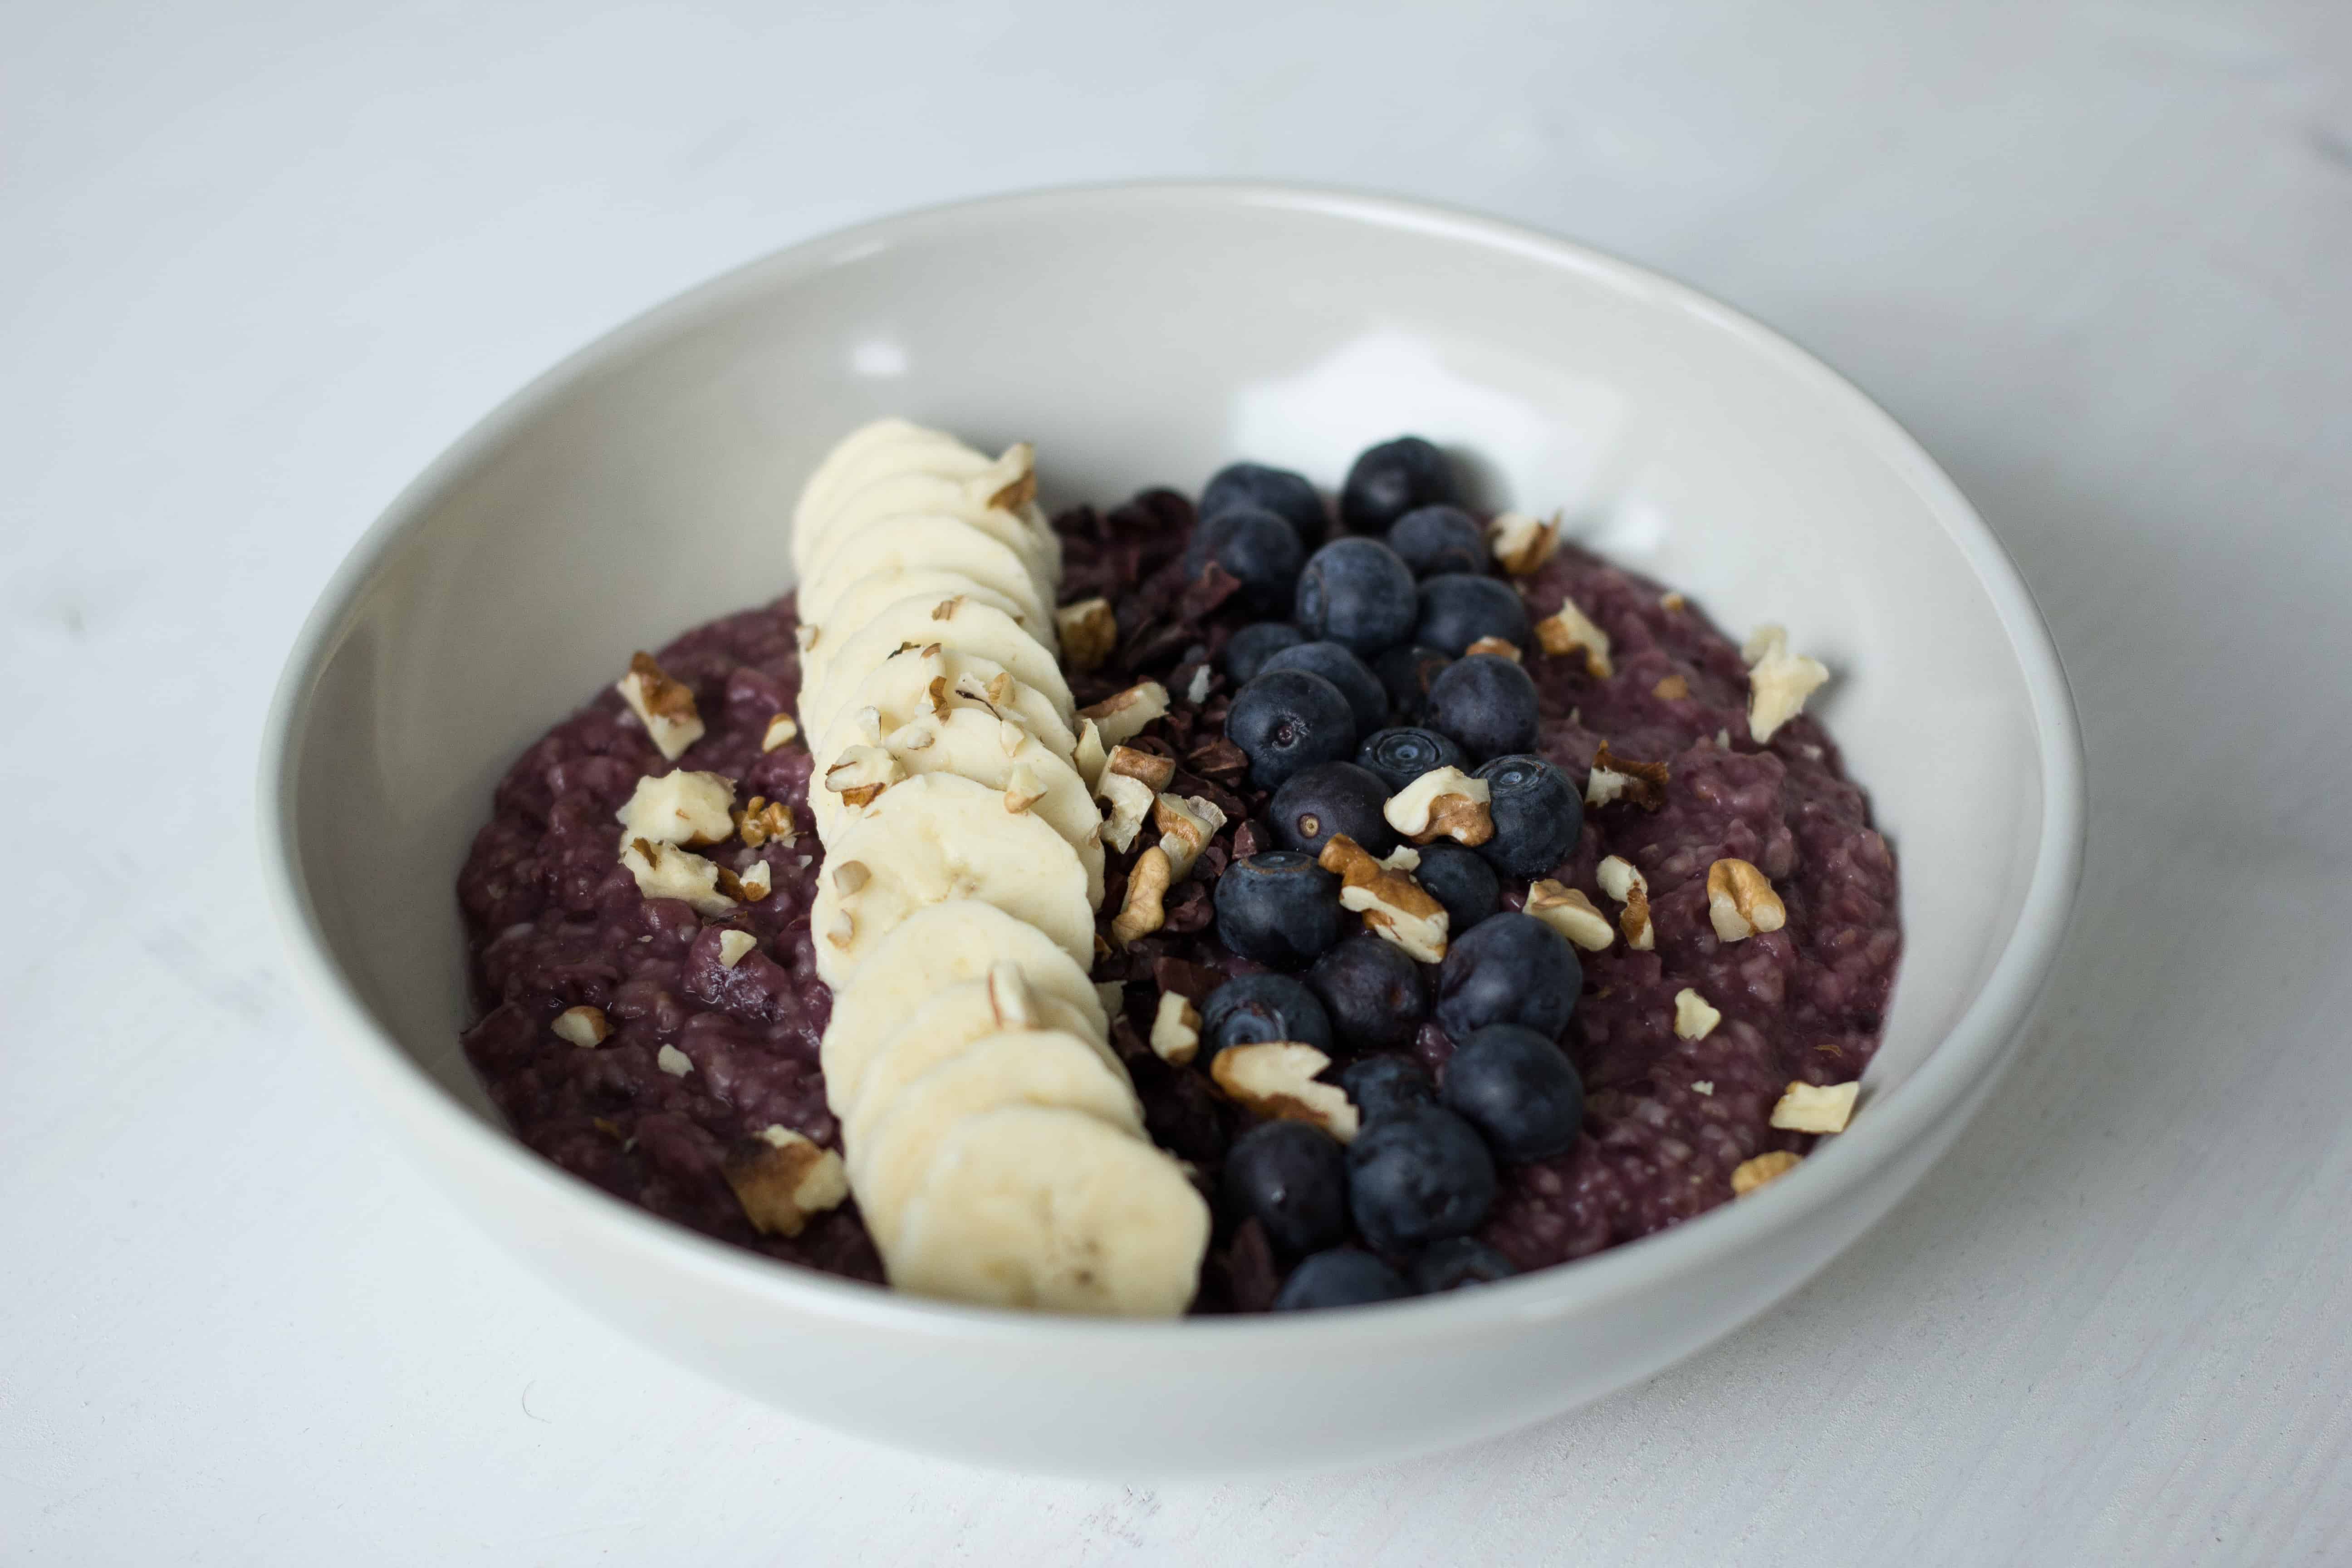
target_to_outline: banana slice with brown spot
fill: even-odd
[[[803,725],[812,735],[831,741],[835,724],[853,705],[849,700],[868,675],[889,659],[936,646],[989,659],[1045,697],[1065,731],[1071,728],[1076,709],[1056,659],[1039,641],[1003,611],[974,602],[915,597],[892,603],[851,636],[826,668],[824,685],[814,691],[804,685],[799,704]]]

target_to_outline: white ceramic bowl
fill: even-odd
[[[1502,224],[1391,200],[1256,186],[1161,185],[1048,192],[914,213],[803,245],[704,286],[582,352],[490,416],[396,501],[336,575],[302,635],[279,687],[263,774],[264,841],[294,960],[332,1040],[421,1161],[489,1231],[608,1321],[736,1387],[840,1428],[969,1460],[1074,1472],[1146,1474],[1341,1464],[1421,1452],[1515,1428],[1642,1379],[1728,1331],[1798,1286],[1888,1209],[1959,1133],[2005,1063],[2061,938],[2083,844],[2083,799],[2075,721],[2054,650],[2011,563],[1955,488],[1902,430],[1848,384],[1768,330],[1674,282],[1568,243]],[[1900,856],[1907,949],[1890,1020],[1856,1122],[1780,1183],[1675,1231],[1482,1290],[1341,1312],[1147,1324],[1003,1314],[904,1298],[738,1252],[618,1202],[529,1153],[499,1124],[456,1043],[469,1013],[454,879],[497,777],[524,745],[622,669],[631,650],[787,586],[786,521],[802,477],[839,434],[884,412],[943,425],[982,445],[1033,438],[1051,505],[1199,479],[1240,454],[1294,466],[1333,486],[1356,448],[1406,429],[1467,451],[1488,501],[1566,512],[1601,549],[1688,592],[1735,633],[1776,619],[1837,676],[1818,701]]]

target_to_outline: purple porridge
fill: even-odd
[[[1615,914],[1595,874],[1605,857],[1628,859],[1646,877],[1655,949],[1582,952],[1583,994],[1562,1043],[1584,1079],[1584,1132],[1565,1155],[1501,1167],[1501,1189],[1478,1237],[1526,1271],[1647,1235],[1732,1198],[1733,1170],[1768,1152],[1806,1152],[1815,1139],[1768,1125],[1787,1084],[1853,1081],[1876,1048],[1900,952],[1895,860],[1820,724],[1800,713],[1759,747],[1747,739],[1748,670],[1739,647],[1674,593],[1565,544],[1538,571],[1514,581],[1535,618],[1572,599],[1612,639],[1612,673],[1596,677],[1580,658],[1526,654],[1541,700],[1541,754],[1581,782],[1601,752],[1667,770],[1662,805],[1628,799],[1586,809],[1580,840],[1549,875]],[[846,1277],[878,1282],[882,1269],[852,1200],[788,1237],[754,1228],[727,1172],[772,1126],[838,1147],[817,1053],[832,999],[815,973],[809,913],[824,857],[805,808],[811,758],[800,742],[761,750],[772,715],[793,711],[800,682],[791,595],[689,631],[657,653],[661,668],[693,689],[707,731],[676,764],[734,777],[739,805],[756,795],[789,807],[797,834],[710,851],[738,879],[764,862],[773,892],[709,921],[677,900],[647,899],[615,857],[614,815],[642,776],[671,767],[610,690],[535,743],[506,774],[458,881],[482,1015],[464,1041],[494,1100],[527,1145],[614,1194],[726,1241]],[[1217,940],[1212,883],[1230,862],[1272,846],[1265,806],[1223,724],[1232,692],[1217,656],[1246,617],[1221,570],[1188,579],[1181,558],[1195,518],[1184,497],[1156,489],[1107,513],[1079,507],[1055,520],[1066,545],[1065,602],[1102,595],[1117,607],[1119,647],[1103,668],[1070,679],[1082,706],[1147,678],[1165,683],[1172,710],[1127,744],[1174,759],[1173,794],[1206,796],[1227,818],[1191,876],[1170,890],[1163,926],[1124,948],[1107,937],[1143,839],[1109,860],[1095,979],[1126,983],[1112,1032],[1159,1143],[1194,1165],[1219,1216],[1195,1311],[1265,1310],[1280,1285],[1282,1265],[1261,1228],[1219,1201],[1225,1149],[1254,1118],[1221,1095],[1201,1066],[1171,1067],[1146,1043],[1160,993],[1179,991],[1198,1005],[1227,977],[1255,969]],[[1726,943],[1708,917],[1707,870],[1727,857],[1760,868],[1786,905],[1786,925]],[[550,1025],[572,1006],[602,1008],[612,1033],[594,1049],[570,1045]],[[1675,996],[1695,988],[1723,1016],[1701,1039],[1675,1033]],[[1439,1073],[1454,1046],[1434,1021],[1421,1025],[1413,1054]],[[722,964],[719,937],[733,929],[759,939],[749,957]],[[1504,882],[1506,909],[1526,899],[1525,879]]]

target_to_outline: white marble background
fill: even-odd
[[[2352,6],[2310,4],[1700,4],[1014,5],[63,5],[0,0],[0,610],[11,721],[0,758],[13,889],[0,911],[0,1557],[22,1563],[2320,1563],[2352,1557],[2352,1225],[2347,684],[2352,626]],[[302,613],[353,537],[404,481],[491,404],[572,346],[705,274],[826,227],[918,203],[1044,182],[1222,174],[1385,187],[1545,225],[1685,277],[1787,331],[1880,395],[1951,469],[2017,555],[2056,626],[2087,721],[2095,824],[2079,927],[2030,1055],[1928,1185],[1811,1288],[1734,1340],[1638,1389],[1514,1439],[1398,1470],[1268,1484],[1126,1488],[992,1477],[858,1446],[751,1405],[617,1339],[490,1249],[380,1136],[289,996],[257,895],[250,791],[264,698]]]

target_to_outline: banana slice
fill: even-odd
[[[922,1180],[904,1203],[886,1261],[893,1287],[939,1298],[1001,1306],[1136,1317],[1181,1315],[1193,1298],[1209,1233],[1208,1206],[1168,1155],[1096,1116],[1066,1108],[1016,1105],[971,1115],[941,1137]]]
[[[840,1116],[858,1101],[863,1078],[882,1047],[924,1000],[959,983],[985,980],[994,965],[1010,965],[1020,973],[1034,999],[1052,998],[1073,1007],[1088,1025],[1083,1035],[1108,1037],[1108,1019],[1087,970],[1037,929],[988,903],[965,898],[930,906],[911,915],[868,951],[857,983],[835,991],[832,1014],[819,1049],[830,1107]]]
[[[1098,908],[1102,900],[1104,859],[1101,815],[1079,773],[1015,721],[999,719],[979,705],[950,708],[943,717],[928,711],[883,735],[881,744],[908,777],[935,773],[950,773],[1001,792],[1008,811],[1017,799],[1027,802],[1020,807],[1046,822],[1076,850],[1087,874],[1089,902]],[[818,835],[830,845],[861,810],[845,803],[843,794],[824,786],[827,771],[847,746],[863,742],[856,726],[837,728],[838,744],[815,754],[807,804]]]
[[[1023,596],[1017,597],[953,570],[911,570],[873,574],[848,584],[827,609],[822,622],[803,618],[811,630],[803,640],[801,658],[802,681],[804,690],[819,688],[834,654],[880,611],[904,598],[925,597],[941,601],[960,595],[1003,611],[1055,651],[1057,639],[1050,615],[1042,616],[1024,577]]]
[[[830,511],[795,524],[795,539],[806,538],[796,549],[796,558],[812,579],[827,574],[827,563],[846,553],[852,558],[879,530],[907,519],[927,517],[952,519],[1009,547],[1045,590],[1057,589],[1062,576],[1062,552],[1058,535],[1034,522],[1033,508],[1011,509],[987,501],[984,491],[996,479],[962,481],[917,470],[880,476]]]
[[[996,661],[1017,680],[1036,689],[1050,702],[1065,731],[1072,726],[1076,708],[1057,661],[1043,644],[1003,612],[969,599],[961,602],[919,597],[894,602],[854,633],[827,664],[822,688],[802,687],[799,710],[803,726],[813,735],[832,739],[834,725],[850,706],[849,698],[870,672],[894,655],[938,645]]]
[[[1028,558],[988,533],[954,518],[925,515],[897,518],[878,525],[800,575],[796,601],[804,622],[823,626],[838,622],[841,637],[856,630],[857,621],[842,619],[838,606],[851,587],[869,577],[935,571],[953,572],[1008,597],[1033,616],[1051,606],[1054,594],[1039,583]]]
[[[1021,478],[1034,471],[1034,453],[1023,443],[992,459],[950,434],[887,417],[860,427],[836,444],[806,482],[794,510],[794,564],[804,570],[816,541],[815,534],[849,498],[883,477],[900,472],[923,472],[951,479],[980,481],[993,470],[1001,476],[982,500],[1003,495],[1007,505],[1014,504]]]
[[[1038,816],[1007,810],[1003,793],[951,773],[934,773],[892,784],[826,846],[828,855],[810,915],[818,973],[836,992],[849,984],[863,961],[891,931],[922,907],[959,899],[980,899],[1038,928],[1084,968],[1092,962],[1095,930],[1085,870],[1076,850]]]
[[[886,1035],[860,1079],[855,1100],[838,1112],[849,1148],[862,1148],[875,1121],[907,1084],[962,1052],[974,1042],[1020,1026],[1018,1018],[1007,1018],[992,994],[992,980],[976,980],[951,985],[932,996]],[[1058,996],[1024,986],[1029,1027],[1068,1034],[1086,1040],[1121,1082],[1130,1082],[1125,1067],[1082,1011]]]
[[[887,1260],[897,1238],[902,1203],[929,1173],[931,1156],[944,1134],[968,1116],[1017,1104],[1063,1107],[1092,1115],[1135,1139],[1144,1138],[1141,1107],[1125,1076],[1106,1068],[1097,1048],[1079,1036],[1028,1029],[986,1037],[905,1086],[869,1117],[863,1140],[845,1136],[849,1174],[866,1223]]]
[[[1015,679],[996,661],[940,645],[937,652],[910,649],[892,656],[866,676],[840,711],[848,730],[818,732],[810,722],[811,707],[804,702],[800,709],[813,753],[833,755],[844,745],[859,742],[878,744],[880,737],[935,710],[931,683],[940,681],[940,702],[950,708],[968,707],[1019,722],[1057,756],[1068,761],[1076,755],[1076,735],[1045,695]],[[870,725],[862,716],[872,710]]]

